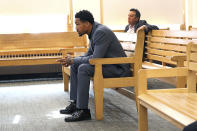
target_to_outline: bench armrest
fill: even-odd
[[[187,56],[185,55],[181,56],[174,56],[170,59],[173,61],[177,62],[177,66],[179,67],[183,67],[184,65],[184,61],[188,60],[187,59]]]
[[[91,65],[102,64],[122,64],[131,63],[135,63],[135,61],[134,57],[117,57],[115,58],[98,58],[90,59],[89,62]]]
[[[137,94],[138,96],[142,94],[147,92],[147,79],[150,78],[168,77],[185,76],[189,75],[188,74],[188,68],[186,67],[176,67],[178,68],[162,69],[141,69],[138,71],[137,82]],[[160,89],[152,90],[150,91],[159,92],[157,91],[166,92],[177,92],[175,91],[181,92],[185,92],[186,90],[185,91],[186,87],[185,89],[178,88],[180,89]]]

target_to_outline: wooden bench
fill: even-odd
[[[95,102],[96,118],[98,120],[102,120],[103,118],[103,92],[104,88],[115,88],[120,87],[118,88],[127,87],[133,86],[134,88],[136,85],[136,78],[138,70],[142,67],[142,56],[143,52],[144,42],[145,35],[143,30],[142,30],[138,32],[137,37],[136,47],[134,55],[132,57],[114,58],[102,58],[92,59],[88,62],[91,64],[95,66],[95,70],[93,79],[94,95]],[[102,65],[105,64],[124,64],[126,63],[130,63],[131,65],[131,69],[133,73],[134,74],[130,77],[112,78],[103,78],[102,71]],[[64,69],[64,77],[65,91],[69,90],[68,89],[68,87],[70,71],[69,68],[65,67],[63,67]]]
[[[137,37],[136,33],[131,34],[127,33],[126,33],[122,30],[113,30],[113,31],[117,37],[120,41],[126,54],[127,54],[128,57],[133,56],[134,52],[129,46],[128,48],[128,44],[130,46],[131,44],[135,46],[136,41]],[[63,73],[64,87],[64,91],[68,91],[69,85],[70,68],[71,67],[62,67],[63,72],[66,72],[64,73]],[[75,50],[70,50],[66,49],[68,50],[63,50],[61,51],[64,58],[68,53],[74,53],[75,51],[75,55],[76,54],[78,53],[82,55],[89,49],[83,50],[78,50],[78,52],[75,48]],[[120,93],[126,91],[123,89],[118,89],[115,91],[120,91]],[[131,99],[135,99],[133,94],[132,96],[130,94],[129,98],[130,96],[133,98]],[[128,37],[132,37],[132,38],[128,40]],[[125,39],[126,36],[126,41]],[[123,94],[126,95],[128,94]],[[76,57],[76,55],[74,56]]]
[[[192,27],[191,24],[188,28],[189,31],[197,31],[197,27]]]
[[[55,32],[53,33],[44,33],[32,34],[28,33],[22,34],[0,34],[0,47],[1,45],[0,54],[0,67],[15,66],[45,65],[52,64],[60,64],[55,61],[63,56],[60,50],[65,49],[70,49],[68,50],[74,49],[79,50],[79,48],[86,48],[87,46],[86,36],[79,38],[77,32]]]
[[[164,30],[154,30],[147,35],[146,36],[146,48],[144,60],[142,64],[142,68],[147,69],[159,69],[166,68],[181,67],[186,66],[185,62],[186,58],[186,48],[187,44],[189,41],[193,41],[193,39],[197,38],[197,31],[184,31]],[[177,76],[179,77],[165,78],[167,77],[159,78],[155,78],[160,80],[171,84],[176,86],[177,88],[181,88],[185,87],[186,82],[186,78],[181,76]],[[135,97],[135,94],[131,91],[127,89],[123,88],[117,88],[116,90],[121,93],[132,99],[136,98]],[[128,52],[127,54],[132,56],[132,55],[135,50],[136,49],[130,48],[126,50]],[[131,45],[133,45],[133,43],[127,43],[125,44]],[[128,46],[124,46],[124,43],[122,43],[123,47],[127,47]]]
[[[161,117],[167,120],[179,128],[183,128],[193,122],[197,120],[197,104],[196,83],[197,61],[197,43],[193,44],[189,43],[188,47],[187,60],[187,67],[181,67],[166,69],[141,69],[138,74],[137,84],[138,104],[138,119],[138,130],[141,131],[147,131],[148,129],[147,109],[150,109]],[[162,77],[171,77],[174,76],[187,76],[187,88],[164,89],[160,89],[148,90],[147,87],[147,79],[149,78]]]
[[[181,67],[185,66],[184,62],[186,59],[186,47],[188,42],[193,40],[197,38],[197,31],[183,31],[165,30],[154,30],[147,35],[145,57],[142,66],[145,69],[159,69],[164,68]],[[162,80],[171,84],[177,85],[178,88],[181,88],[185,86],[186,80],[185,82],[185,77],[177,77],[177,80],[174,76],[174,78],[160,78],[160,80]]]

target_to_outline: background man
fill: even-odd
[[[132,8],[131,8],[129,13],[128,16],[128,23],[129,23],[125,28],[125,32],[135,33],[138,31],[136,30],[144,29],[146,34],[150,31],[152,30],[156,30],[160,29],[156,26],[154,25],[150,25],[145,21],[147,20],[140,20],[141,15],[138,9]]]
[[[128,23],[129,23],[125,28],[125,32],[134,33],[135,33],[139,30],[141,30],[141,29],[145,31],[145,33],[146,35],[149,31],[154,30],[158,30],[159,28],[157,26],[148,24],[146,21],[147,20],[140,20],[141,15],[138,9],[132,8],[131,8],[129,13],[128,16]],[[144,45],[143,57],[143,61],[144,60],[146,53],[145,55],[146,49],[146,42]],[[133,51],[135,47],[134,47],[130,44],[126,46],[128,47],[131,48]]]

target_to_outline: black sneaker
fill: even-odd
[[[71,114],[76,111],[76,103],[75,102],[71,102],[69,106],[68,106],[64,109],[60,110],[60,114]]]
[[[72,122],[86,120],[91,120],[91,116],[90,111],[89,109],[76,109],[78,110],[74,112],[71,117],[69,117],[65,118],[65,122]]]

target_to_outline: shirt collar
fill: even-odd
[[[129,28],[134,28],[135,26],[136,25],[133,26],[129,25]]]

